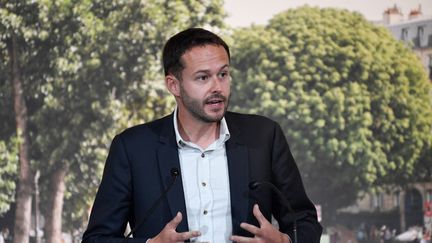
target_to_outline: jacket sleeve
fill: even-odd
[[[282,130],[279,125],[275,122],[272,155],[272,183],[279,189],[289,202],[294,212],[294,216],[284,205],[278,197],[273,200],[272,210],[279,224],[280,231],[286,233],[293,239],[293,215],[297,223],[297,241],[303,243],[319,243],[322,231],[322,227],[317,220],[316,210],[315,207],[306,194],[300,174],[294,159],[291,153],[287,142]]]
[[[84,232],[82,242],[85,243],[121,243],[124,239],[124,233],[130,212],[131,194],[131,179],[130,166],[125,148],[120,136],[116,136],[112,142],[109,154],[107,158],[101,183],[98,190],[92,209],[87,230]],[[145,242],[145,239],[128,239],[129,243]]]

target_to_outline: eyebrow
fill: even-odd
[[[209,73],[210,71],[209,69],[205,69],[203,70],[199,70],[193,73],[193,75],[195,75],[199,73]],[[226,68],[229,68],[229,64],[227,64],[223,65],[223,66],[219,68],[219,72],[220,71]]]

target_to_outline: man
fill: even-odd
[[[278,124],[264,117],[227,112],[230,94],[230,54],[227,44],[216,35],[203,29],[193,28],[181,32],[171,38],[164,47],[163,58],[166,87],[176,100],[178,106],[172,114],[155,121],[128,129],[114,138],[106,163],[103,177],[93,207],[88,227],[83,237],[83,242],[121,242],[128,221],[132,228],[138,227],[129,242],[167,243],[188,241],[195,242],[292,242],[293,214],[269,188],[263,186],[253,190],[249,186],[252,181],[271,182],[285,195],[294,211],[297,222],[298,242],[303,243],[319,242],[321,227],[317,221],[315,208],[306,195],[298,170],[281,129]],[[147,216],[148,210],[173,180],[173,170],[180,174],[159,205]],[[269,223],[272,214],[279,223],[279,230]]]

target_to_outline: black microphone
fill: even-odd
[[[292,215],[293,219],[293,237],[294,242],[292,243],[297,243],[297,222],[294,210],[292,208],[289,202],[286,198],[277,187],[273,184],[269,182],[265,181],[257,182],[258,181],[253,181],[249,183],[249,187],[251,190],[255,190],[259,187],[263,185],[269,187],[273,192],[277,194],[280,199],[281,199],[283,204],[288,210]]]
[[[163,198],[172,187],[180,173],[178,169],[176,168],[172,168],[170,171],[172,179],[171,183],[168,186],[159,197],[148,210],[147,210],[145,215],[139,223],[135,225],[135,226],[126,236],[122,242],[122,243],[126,243],[131,235],[141,226],[145,223],[148,218],[154,211],[158,205],[159,205]]]

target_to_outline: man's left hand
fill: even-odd
[[[248,237],[232,235],[230,239],[235,242],[241,243],[245,242],[256,243],[291,243],[290,239],[288,235],[282,233],[271,224],[264,216],[261,212],[257,204],[255,204],[253,208],[253,213],[258,222],[260,227],[255,226],[244,222],[240,224],[240,227],[256,236],[252,238]]]

